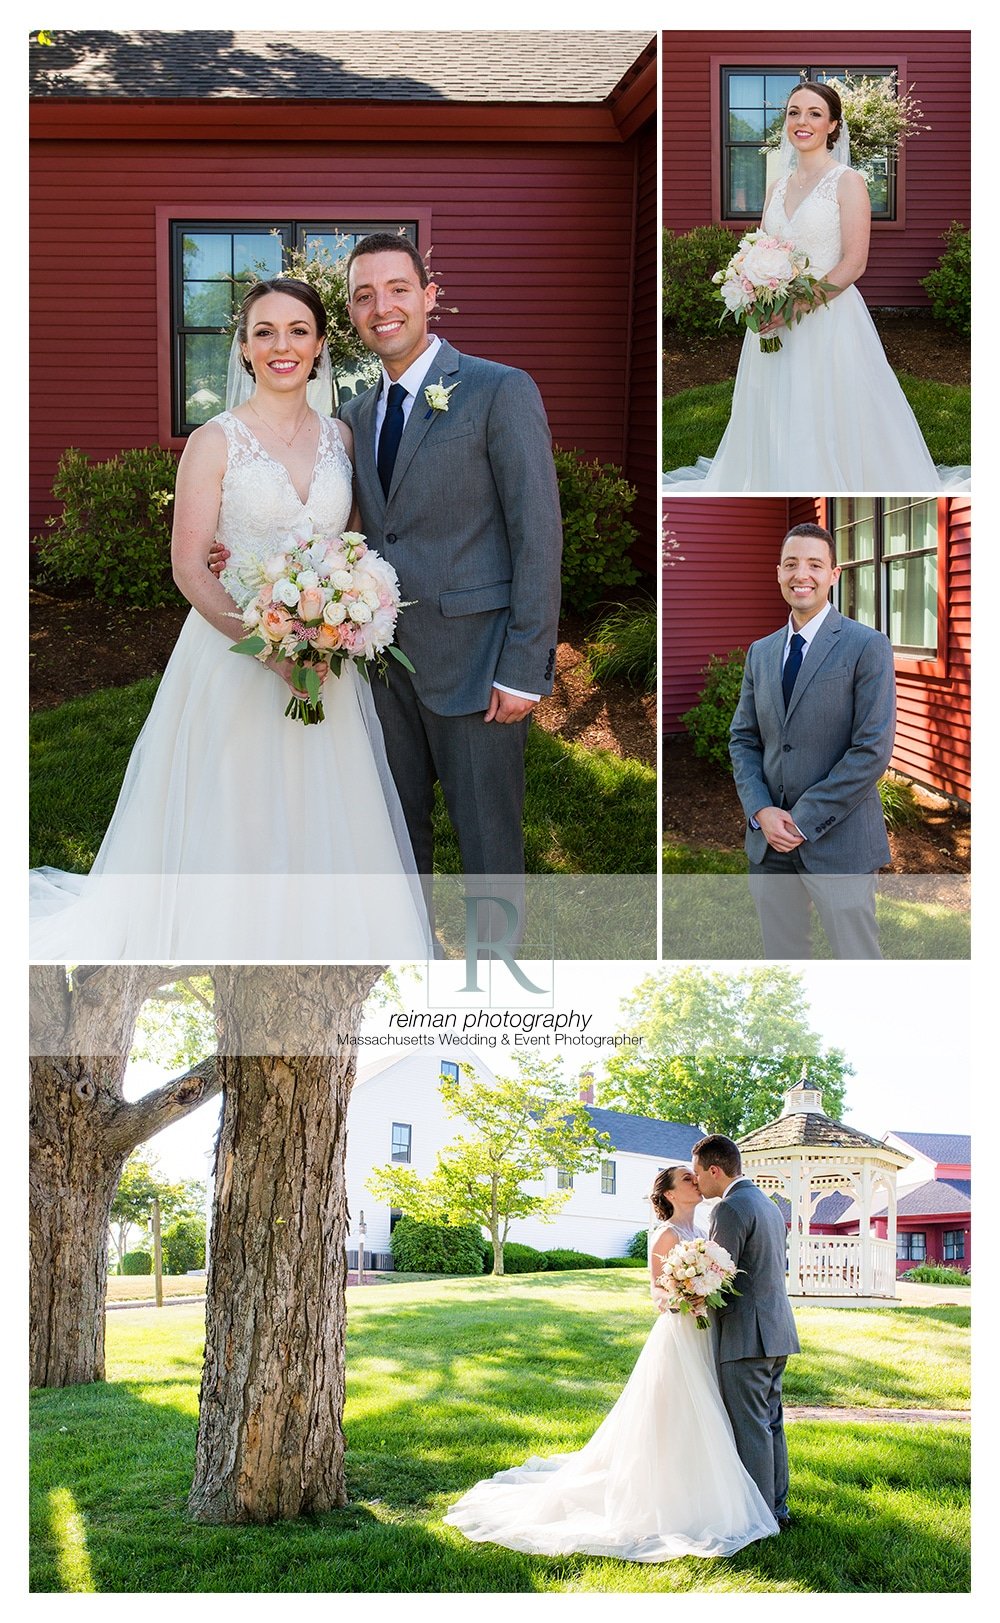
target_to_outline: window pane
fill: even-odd
[[[763,141],[765,130],[765,117],[763,108],[741,109],[730,113],[729,124],[730,140],[740,142]]]
[[[227,233],[195,233],[185,233],[183,244],[183,275],[189,279],[212,279],[229,278],[231,271],[231,236]]]
[[[764,104],[764,75],[749,73],[732,73],[729,78],[729,103],[731,108],[760,108]]]
[[[770,113],[769,123],[780,122],[783,118],[785,105],[791,93],[801,81],[797,73],[791,74],[770,74],[766,75],[765,100]]]
[[[838,560],[842,563],[873,560],[875,533],[872,501],[857,500],[854,504],[858,521],[846,529],[837,531],[836,536]]]
[[[873,564],[860,566],[843,570],[839,583],[839,607],[842,614],[863,624],[874,627],[875,623],[875,572]]]
[[[888,618],[887,633],[893,645],[937,651],[937,560],[935,555],[929,554],[915,558],[894,560],[887,566],[887,600]]]
[[[190,335],[184,338],[185,419],[191,424],[198,425],[217,415],[224,407],[228,359],[231,340],[228,334]]]
[[[230,320],[233,304],[232,285],[228,279],[224,282],[186,281],[184,285],[183,307],[183,324],[188,327],[215,327],[226,326]]]
[[[735,148],[731,149],[729,212],[759,214],[762,210],[765,192],[766,161],[755,148]]]
[[[256,278],[267,279],[278,275],[282,267],[282,240],[268,232],[264,233],[240,233],[233,236],[233,274],[238,277],[252,276]]]

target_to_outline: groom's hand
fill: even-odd
[[[218,578],[221,574],[230,556],[229,550],[220,542],[216,540],[212,544],[208,555],[207,564],[210,571]]]
[[[493,686],[490,704],[484,716],[485,722],[513,723],[524,719],[534,707],[536,701],[521,698]]]

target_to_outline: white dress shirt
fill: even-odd
[[[393,382],[399,383],[406,391],[402,406],[405,427],[417,396],[441,346],[441,339],[434,335],[426,348],[398,379],[391,379],[383,366],[382,371],[382,385],[376,407],[375,432],[376,456],[387,407],[387,397],[389,388]],[[494,681],[493,686],[501,691],[532,702],[537,702],[540,696],[511,688]]]

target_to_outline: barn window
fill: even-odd
[[[250,282],[279,275],[291,248],[317,244],[335,257],[345,256],[361,237],[373,231],[397,231],[401,226],[415,243],[416,227],[411,223],[388,221],[334,223],[329,221],[263,220],[247,222],[174,221],[171,226],[172,412],[173,434],[183,436],[224,410],[227,368],[234,315]],[[349,397],[360,381],[358,374],[345,368],[336,372],[339,398]]]
[[[835,590],[837,606],[844,615],[885,632],[897,653],[926,659],[938,655],[939,630],[939,519],[937,499],[892,496],[881,498],[837,498],[830,502],[830,527],[836,541],[841,574]]]
[[[798,63],[794,66],[722,67],[722,218],[759,220],[768,187],[780,172],[777,150],[764,154],[761,150],[770,131],[780,130],[787,98],[803,76],[817,82],[850,77],[887,78],[895,69],[887,66],[874,67],[817,65],[801,70]],[[895,167],[887,150],[863,165],[869,184],[873,220],[896,218]]]
[[[897,1260],[920,1262],[926,1260],[926,1235],[924,1231],[897,1232],[896,1252]]]
[[[947,1262],[963,1260],[965,1255],[965,1249],[964,1245],[965,1235],[964,1231],[944,1231],[943,1238],[943,1260]]]

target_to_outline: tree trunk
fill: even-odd
[[[216,1161],[216,1186],[207,1292],[206,1341],[195,1473],[188,1506],[195,1520],[216,1523],[265,1523],[346,1504],[343,1429],[347,1212],[344,1173],[347,1107],[355,1072],[355,1041],[366,995],[382,971],[376,966],[300,967],[241,966],[215,972],[224,1104]],[[292,1029],[303,1058],[238,1052],[276,1028],[285,1039]]]
[[[189,1112],[218,1089],[213,1059],[136,1102],[124,1101],[123,1081],[138,1012],[157,986],[180,978],[180,971],[147,966],[77,967],[71,979],[61,965],[37,965],[30,972],[31,1058],[29,1076],[29,1292],[29,1356],[31,1385],[54,1388],[104,1379],[104,1325],[111,1207],[125,1162],[136,1145]]]

